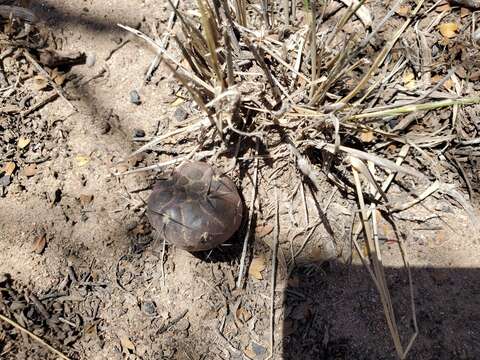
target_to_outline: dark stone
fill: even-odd
[[[177,107],[173,115],[175,120],[175,121],[179,122],[184,121],[187,117],[188,114],[187,113],[184,108],[180,106],[181,107]]]
[[[136,137],[145,137],[145,131],[141,129],[134,129],[133,132],[133,136]]]
[[[137,90],[132,90],[129,95],[130,97],[130,102],[136,105],[140,105],[141,103],[140,96]]]

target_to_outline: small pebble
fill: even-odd
[[[86,65],[89,67],[93,67],[95,65],[96,61],[96,54],[94,53],[88,53],[86,59]]]
[[[182,318],[175,326],[176,330],[180,332],[183,331],[185,331],[189,329],[190,325],[189,321],[185,318]]]
[[[186,119],[188,114],[187,113],[184,108],[180,106],[181,107],[177,107],[173,115],[175,120],[178,122],[180,122]]]
[[[142,303],[142,311],[148,316],[155,316],[157,312],[156,309],[156,307],[154,303],[150,301],[146,301]]]
[[[263,355],[266,354],[266,348],[261,345],[258,344],[254,342],[252,342],[251,345],[253,351],[258,357]]]
[[[129,95],[130,95],[130,102],[136,105],[140,105],[141,103],[140,96],[137,90],[132,90]]]
[[[145,131],[141,129],[134,129],[133,132],[133,136],[136,138],[140,138],[145,137]]]
[[[0,186],[4,186],[5,187],[9,186],[11,182],[11,176],[9,175],[5,175],[0,178]]]

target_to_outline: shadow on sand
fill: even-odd
[[[361,266],[348,266],[334,261],[315,268],[312,265],[295,269],[289,281],[284,300],[285,316],[283,334],[283,354],[285,359],[396,359],[395,349],[387,327],[378,293],[366,270]],[[409,354],[407,359],[480,359],[480,270],[473,268],[423,268],[412,268],[419,334]],[[389,285],[397,321],[404,346],[405,346],[413,332],[407,271],[400,268],[385,268],[386,278]]]

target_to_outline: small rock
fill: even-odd
[[[187,115],[188,115],[184,108],[182,106],[178,106],[180,107],[177,107],[173,115],[175,120],[178,122],[180,122],[186,119]]]
[[[146,301],[142,303],[142,311],[148,316],[155,316],[157,313],[155,303],[154,303],[150,301]]]
[[[88,53],[86,59],[86,65],[89,67],[93,67],[95,65],[96,61],[96,54],[94,53]]]
[[[257,356],[258,357],[260,357],[266,354],[266,348],[261,345],[258,344],[254,342],[252,342],[251,345],[251,347],[253,351]]]
[[[134,129],[133,132],[133,136],[137,138],[138,137],[145,137],[145,131],[141,129]]]
[[[22,170],[22,174],[27,177],[31,177],[35,175],[37,172],[37,168],[36,164],[31,164],[27,166]]]
[[[177,323],[175,327],[177,331],[181,332],[184,331],[189,330],[187,329],[191,326],[190,325],[189,321],[185,318],[183,318]]]
[[[62,197],[62,193],[61,189],[58,189],[57,187],[57,189],[53,191],[49,194],[50,200],[54,205],[60,202]]]
[[[140,96],[137,90],[132,90],[129,95],[130,95],[130,102],[136,105],[140,105],[141,103]]]
[[[5,175],[0,178],[0,186],[4,186],[5,187],[9,186],[11,182],[11,176],[9,175]]]

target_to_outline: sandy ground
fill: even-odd
[[[143,212],[153,174],[137,174],[117,178],[114,163],[127,155],[139,145],[131,140],[137,128],[152,136],[173,121],[175,94],[179,89],[161,66],[150,85],[142,87],[142,78],[155,54],[142,42],[118,28],[117,23],[149,29],[150,24],[159,21],[159,34],[164,30],[169,14],[166,3],[150,0],[134,2],[125,0],[71,2],[50,0],[30,3],[62,42],[61,49],[96,54],[94,67],[75,66],[72,72],[87,79],[106,71],[82,87],[68,89],[79,112],[72,112],[67,103],[59,99],[40,110],[40,117],[52,124],[52,159],[38,165],[38,173],[31,177],[20,177],[0,200],[0,274],[9,273],[16,296],[35,294],[40,298],[51,295],[74,327],[76,339],[44,336],[50,343],[74,359],[214,359],[267,358],[269,349],[270,260],[261,280],[248,277],[245,289],[235,288],[241,239],[233,239],[233,247],[215,253],[207,259],[172,248],[167,249],[165,265],[161,263],[161,244],[150,231]],[[480,285],[478,281],[480,264],[480,241],[464,211],[447,197],[438,197],[401,215],[399,230],[408,248],[416,297],[416,309],[420,332],[412,350],[411,359],[480,359]],[[341,261],[322,262],[326,258],[315,253],[315,246],[328,242],[329,234],[320,226],[299,265],[288,278],[281,273],[276,291],[276,359],[393,359],[394,351],[377,293],[358,257],[349,265]],[[412,334],[407,275],[402,268],[401,257],[385,224],[383,241],[384,263],[404,341]],[[337,241],[346,242],[352,213],[350,205],[337,194],[327,214]],[[0,358],[17,359],[51,356],[36,343],[18,336],[10,351],[6,351],[0,331]],[[256,240],[252,255],[270,257],[269,243],[272,233]],[[44,228],[47,246],[41,254],[35,253],[34,243]],[[288,198],[281,197],[282,224],[288,225]],[[131,104],[128,96],[132,90],[140,91],[141,105]],[[128,42],[104,60],[124,40]],[[50,302],[47,311],[53,311],[54,302]],[[73,270],[77,281],[70,278]]]

